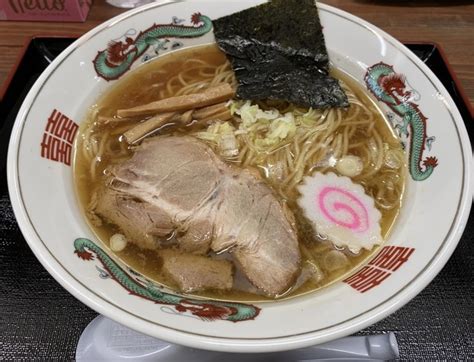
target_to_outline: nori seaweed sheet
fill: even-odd
[[[231,63],[238,82],[237,97],[242,99],[257,100],[271,99],[288,101],[301,106],[317,108],[340,107],[348,106],[347,97],[336,79],[329,76],[329,61],[318,13],[314,0],[273,0],[269,2],[213,21],[215,38],[219,46],[226,54]]]

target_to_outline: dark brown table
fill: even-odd
[[[51,360],[69,360],[74,358],[75,347],[82,330],[97,314],[74,298],[54,281],[36,259],[25,242],[17,226],[6,191],[5,179],[2,171],[0,178],[0,360],[32,359]],[[402,359],[449,360],[474,360],[474,272],[474,217],[472,214],[465,232],[451,259],[432,283],[413,300],[397,312],[378,323],[363,330],[359,334],[369,334],[393,331],[397,335]],[[402,1],[326,0],[325,3],[344,9],[373,23],[402,41],[423,42],[435,42],[440,44],[466,92],[468,100],[472,105],[474,98],[474,7],[471,1]],[[94,4],[86,23],[48,23],[0,22],[0,83],[6,84],[7,74],[13,69],[26,41],[34,35],[63,35],[78,36],[98,24],[122,11],[105,4],[103,0],[97,0]],[[7,155],[0,151],[0,159],[4,159]],[[0,118],[0,127],[5,120]]]
[[[379,27],[400,40],[418,42],[422,41],[439,43],[446,52],[453,68],[460,80],[472,105],[474,101],[474,1],[448,0],[433,1],[427,0],[406,1],[380,0],[325,0],[321,2],[340,8],[364,19]],[[122,9],[115,8],[105,3],[105,0],[95,0],[86,23],[6,22],[0,22],[0,84],[4,83],[10,70],[12,69],[21,50],[28,38],[34,35],[62,35],[79,36],[104,21],[122,12]]]

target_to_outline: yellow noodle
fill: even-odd
[[[304,177],[316,172],[337,172],[332,161],[347,155],[357,155],[364,166],[361,174],[353,178],[354,182],[362,184],[367,192],[374,198],[376,205],[383,213],[399,208],[404,179],[403,168],[391,169],[385,164],[386,152],[390,152],[396,164],[404,165],[404,153],[400,150],[386,145],[382,136],[379,121],[375,114],[379,113],[370,100],[358,96],[349,85],[341,81],[342,86],[347,94],[350,105],[347,109],[308,110],[285,102],[256,102],[265,110],[276,106],[281,113],[291,112],[297,117],[310,114],[311,121],[298,126],[296,132],[279,144],[271,147],[261,147],[256,141],[253,134],[239,134],[237,138],[240,149],[239,155],[226,159],[234,164],[259,169],[282,199],[293,204],[298,196],[298,188]],[[87,164],[85,171],[89,181],[97,181],[105,177],[103,170],[130,157],[132,151],[125,142],[121,141],[119,137],[137,122],[120,123],[120,125],[105,125],[99,126],[96,122],[98,116],[114,116],[115,109],[97,109],[88,116],[87,128],[81,129],[81,156]],[[216,66],[201,59],[191,58],[183,61],[182,71],[173,73],[171,77],[166,78],[165,72],[153,72],[152,93],[148,87],[134,91],[134,95],[148,102],[169,97],[195,93],[224,82],[237,86],[235,77],[228,62]],[[330,242],[318,242],[313,244],[299,243],[304,259],[313,260],[315,265],[321,265],[321,257],[327,250],[332,250]],[[241,121],[237,116],[231,121],[237,129]],[[217,151],[215,143],[207,143]],[[129,106],[139,105],[138,101]]]

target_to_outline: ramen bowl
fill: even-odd
[[[31,89],[19,112],[11,138],[8,157],[8,182],[12,204],[20,227],[33,252],[52,276],[75,297],[96,311],[126,326],[154,337],[197,348],[234,352],[263,352],[287,350],[321,343],[353,333],[389,315],[409,301],[432,280],[448,260],[461,236],[471,205],[470,174],[471,149],[462,119],[447,91],[429,69],[413,54],[395,39],[367,22],[327,5],[318,5],[331,62],[356,80],[373,98],[385,114],[407,151],[407,179],[406,192],[400,214],[389,238],[368,261],[335,283],[311,293],[287,299],[255,303],[218,301],[183,295],[158,285],[123,263],[95,235],[85,220],[76,195],[72,166],[75,138],[90,106],[120,78],[143,63],[178,49],[211,43],[214,39],[209,20],[255,5],[262,1],[226,1],[225,6],[214,1],[197,1],[181,2],[165,1],[151,4],[123,14],[97,27],[76,41],[54,60]],[[112,40],[121,56],[112,67],[108,62],[106,49]],[[138,38],[147,31],[153,41],[141,43]],[[380,82],[383,76],[398,82]],[[158,27],[163,35],[153,39]],[[374,86],[389,83],[385,89]]]

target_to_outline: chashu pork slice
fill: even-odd
[[[189,293],[207,290],[228,290],[232,288],[233,284],[233,266],[231,262],[227,260],[216,260],[208,257],[183,253],[169,249],[164,249],[157,252],[163,260],[162,271],[176,283],[181,291]]]
[[[137,199],[159,210],[179,231],[179,247],[188,251],[194,248],[200,253],[204,253],[211,249],[216,252],[230,250],[247,278],[258,288],[270,296],[278,296],[287,291],[293,284],[300,272],[300,256],[296,233],[283,208],[268,186],[252,173],[246,170],[229,166],[219,159],[208,146],[194,138],[185,136],[177,137],[154,137],[143,142],[136,150],[132,158],[118,165],[112,170],[113,178],[110,186],[113,190]]]
[[[159,245],[159,241],[168,237],[174,230],[174,226],[168,215],[160,209],[151,204],[132,197],[129,195],[112,189],[108,187],[104,187],[97,190],[99,201],[93,212],[107,221],[119,227],[122,233],[124,233],[129,241],[145,249],[156,249]]]

